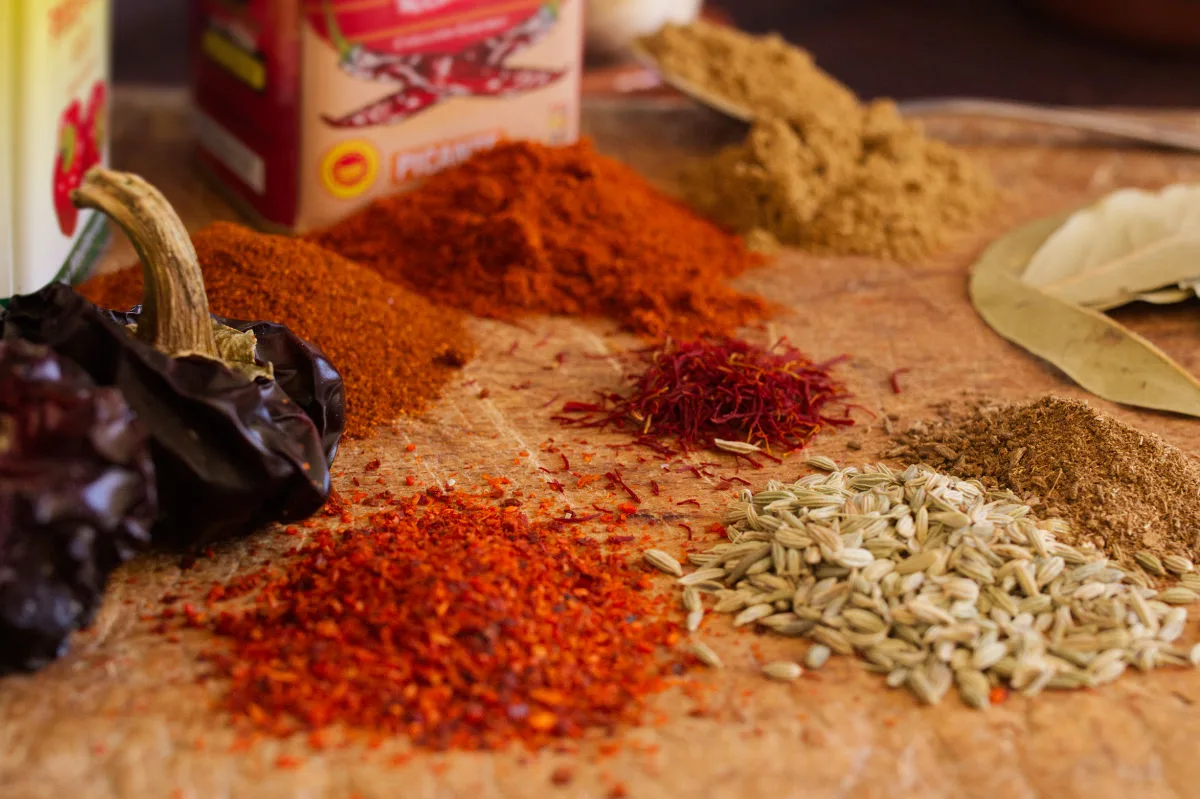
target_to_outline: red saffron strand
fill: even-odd
[[[641,499],[623,479],[621,473],[617,470],[604,473],[604,477],[627,493],[634,503],[641,504]]]
[[[843,355],[817,364],[783,339],[768,350],[737,339],[702,339],[688,342],[666,341],[657,347],[632,353],[645,367],[628,394],[600,394],[598,403],[566,402],[555,419],[565,424],[586,427],[632,427],[636,432],[635,441],[664,455],[677,454],[664,440],[670,441],[683,452],[713,447],[713,438],[745,441],[788,450],[804,447],[822,428],[854,425],[847,402],[852,396],[830,371],[849,357]],[[746,462],[762,468],[752,457]]]

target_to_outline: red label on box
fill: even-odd
[[[582,50],[582,0],[248,0],[242,3],[197,0],[195,92],[202,161],[246,203],[270,223],[301,229],[327,224],[407,181],[455,163],[504,136],[567,144],[578,136],[579,84]]]

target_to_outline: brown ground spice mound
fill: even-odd
[[[475,352],[461,316],[382,278],[373,271],[308,242],[287,237],[262,234],[236,224],[217,221],[193,236],[213,313],[238,319],[261,319],[283,323],[299,336],[319,345],[343,376],[347,398],[347,438],[360,438],[403,415],[425,411],[457,369]],[[90,279],[79,288],[84,295],[102,307],[125,309],[142,301],[141,268],[129,268]]]
[[[642,42],[669,73],[752,112],[756,121],[746,140],[691,168],[684,179],[688,198],[700,211],[744,234],[757,247],[793,245],[820,252],[872,255],[911,262],[948,243],[954,235],[969,228],[994,202],[996,193],[989,173],[966,154],[942,142],[927,139],[918,124],[902,119],[892,101],[880,100],[863,105],[848,88],[818,68],[809,54],[776,35],[757,37],[722,26],[699,22],[684,26],[669,26]]]
[[[1121,561],[1144,549],[1161,556],[1176,554],[1200,561],[1200,463],[1164,440],[1103,414],[1081,401],[1048,396],[1027,404],[982,405],[942,420],[917,423],[896,438],[898,446],[886,455],[906,459],[916,457],[935,468],[1040,500],[1042,518],[1058,516],[1069,522],[1072,530],[1058,539],[1073,546],[1089,541]]]

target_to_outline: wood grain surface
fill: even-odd
[[[618,782],[636,799],[663,797],[990,797],[1190,797],[1199,795],[1200,672],[1165,671],[1127,676],[1100,691],[1011,699],[985,713],[968,710],[952,697],[936,708],[924,708],[845,657],[789,685],[766,682],[757,673],[759,658],[802,657],[806,644],[732,632],[727,619],[708,619],[703,636],[724,657],[727,669],[698,675],[712,690],[709,716],[689,716],[693,703],[675,690],[653,700],[660,723],[625,732],[622,751],[602,758],[594,741],[563,752],[418,753],[399,766],[391,759],[408,748],[402,739],[313,753],[302,740],[261,741],[239,752],[229,720],[211,708],[220,686],[197,683],[197,654],[209,644],[201,631],[170,643],[139,618],[160,608],[164,592],[191,594],[182,579],[205,585],[267,560],[296,540],[268,531],[181,572],[177,557],[142,557],[116,575],[94,629],[77,637],[70,655],[38,674],[0,679],[0,797],[260,799],[291,797],[577,799],[608,796]],[[1019,399],[1051,392],[1082,397],[1059,373],[1001,340],[980,322],[965,297],[965,269],[988,240],[1020,221],[1069,208],[1119,186],[1153,186],[1200,177],[1200,158],[1113,147],[1031,127],[947,121],[929,125],[938,134],[969,146],[990,163],[1006,193],[1005,202],[982,230],[937,259],[914,267],[860,258],[819,258],[791,252],[739,282],[791,309],[755,336],[786,336],[815,357],[852,353],[845,377],[877,420],[818,440],[813,451],[856,461],[874,459],[885,446],[884,419],[899,424],[929,415],[931,403],[970,394]],[[717,516],[730,496],[707,483],[637,462],[633,452],[606,448],[621,436],[568,433],[551,421],[545,403],[616,385],[620,365],[605,356],[635,343],[603,322],[533,318],[521,327],[483,321],[473,323],[482,351],[427,418],[403,422],[371,442],[346,445],[339,465],[350,477],[367,459],[381,457],[388,487],[405,493],[404,476],[471,484],[483,473],[503,474],[536,496],[545,491],[539,466],[558,467],[538,450],[550,438],[567,446],[577,470],[601,473],[621,462],[631,485],[663,484],[662,497],[646,497],[636,523],[671,552],[685,535],[673,522],[685,521],[700,531]],[[184,97],[172,92],[128,91],[116,97],[115,163],[158,183],[192,226],[235,215],[190,171]],[[609,103],[588,106],[586,127],[602,148],[665,182],[681,159],[737,135],[737,128],[683,104],[636,106]],[[1200,372],[1200,316],[1196,302],[1119,314],[1194,372]],[[1200,426],[1194,420],[1116,408],[1096,404],[1195,453],[1200,447]],[[756,481],[797,476],[803,468],[795,457],[781,466],[742,475]],[[572,487],[565,499],[585,508],[597,495]],[[898,396],[887,385],[896,368],[909,368]],[[130,249],[119,241],[107,264],[127,264]],[[550,774],[565,765],[574,777],[567,785],[552,785]],[[294,769],[276,766],[285,752],[302,759]],[[680,508],[668,500],[694,496],[703,504]],[[1200,127],[1199,113],[1177,118]]]

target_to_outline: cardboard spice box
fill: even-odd
[[[193,91],[200,162],[228,192],[267,227],[304,231],[332,223],[375,198],[396,191],[505,138],[524,138],[559,144],[578,138],[583,26],[582,0],[193,0]]]

